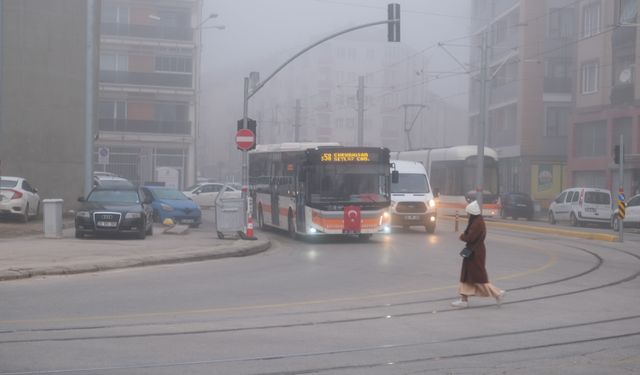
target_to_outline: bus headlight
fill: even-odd
[[[436,207],[436,203],[434,199],[430,199],[428,203],[430,208],[434,208]]]

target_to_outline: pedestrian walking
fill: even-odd
[[[466,206],[465,210],[469,215],[468,223],[466,229],[460,236],[460,240],[466,242],[466,247],[473,252],[471,255],[463,258],[461,270],[460,281],[458,292],[461,298],[451,303],[453,307],[468,308],[468,296],[490,297],[494,298],[499,306],[506,292],[497,288],[490,283],[485,266],[486,254],[486,250],[484,242],[486,235],[486,227],[482,216],[480,207],[476,200]]]

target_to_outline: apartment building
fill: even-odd
[[[202,0],[102,0],[100,30],[100,46],[98,120],[95,144],[95,170],[112,172],[138,183],[149,181],[160,181],[177,188],[193,183],[196,178],[196,139],[198,134],[196,86],[199,72],[200,27]]]
[[[482,36],[487,33],[488,70],[487,95],[488,122],[485,129],[486,145],[497,150],[499,157],[500,190],[526,192],[545,207],[563,189],[566,170],[568,131],[574,101],[577,15],[579,2],[566,0],[475,0],[472,4],[472,13],[476,16],[471,24],[471,30],[474,34],[470,56],[472,74],[470,82],[469,144],[477,144],[479,136],[481,84],[480,77]]]
[[[617,191],[620,186],[619,166],[613,163],[613,152],[622,134],[625,152],[624,177],[624,189],[628,197],[640,191],[640,106],[640,85],[635,84],[637,57],[639,47],[638,26],[638,0],[593,0],[581,2],[579,10],[580,20],[579,25],[580,41],[577,52],[577,64],[578,76],[575,111],[569,133],[570,138],[568,164],[569,181],[572,186],[591,186],[610,189]]]

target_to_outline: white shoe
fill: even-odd
[[[467,308],[468,306],[468,302],[460,299],[457,300],[452,302],[451,301],[451,306],[459,308]]]
[[[495,297],[497,305],[501,305],[502,301],[506,294],[506,292],[505,290],[501,290],[498,295],[498,296]]]

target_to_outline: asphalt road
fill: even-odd
[[[637,242],[614,243],[516,231],[490,224],[488,270],[493,283],[509,292],[501,308],[490,299],[472,299],[469,309],[457,310],[448,304],[456,297],[461,245],[451,223],[442,221],[434,236],[417,229],[374,238],[370,243],[353,240],[293,241],[280,232],[258,232],[258,237],[268,237],[273,244],[269,251],[248,257],[67,276],[28,279],[0,283],[0,375],[15,374],[422,374],[426,373],[467,374],[632,374],[640,372],[640,281],[640,258]]]

